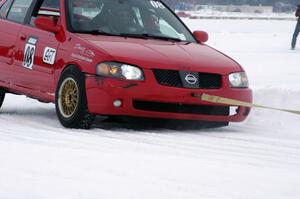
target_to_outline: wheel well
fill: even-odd
[[[79,66],[72,64],[68,65],[66,65],[61,72],[60,75],[60,77],[62,73],[68,69],[72,67],[76,68],[81,72],[82,72],[81,68]]]
[[[67,70],[72,67],[76,68],[77,70],[78,68],[78,71],[82,72],[81,68],[78,66],[74,64],[70,64],[68,65],[67,65],[63,68],[59,74],[57,74],[55,81],[56,88],[55,86],[56,89],[57,87],[57,85],[60,79],[62,74]]]

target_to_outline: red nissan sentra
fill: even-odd
[[[248,102],[252,102],[252,92],[248,87],[247,77],[242,67],[236,62],[222,53],[204,44],[208,38],[207,33],[200,31],[191,32],[175,14],[162,2],[158,0],[2,0],[0,10],[0,104],[2,105],[5,93],[22,94],[43,102],[55,102],[57,115],[62,125],[71,128],[89,128],[93,122],[95,115],[112,116],[130,116],[144,118],[155,118],[208,121],[226,125],[230,122],[236,122],[243,121],[251,110],[246,107],[227,106],[203,101],[195,96],[206,94],[224,97]]]

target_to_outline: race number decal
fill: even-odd
[[[155,8],[159,8],[164,9],[165,7],[161,2],[152,0],[150,2],[153,7]]]
[[[29,38],[25,46],[24,53],[24,55],[23,66],[28,69],[32,70],[33,65],[34,61],[36,47],[37,39],[30,37],[32,38]]]
[[[53,65],[55,63],[56,55],[56,49],[50,48],[51,47],[46,47],[44,50],[43,58],[43,62],[48,64]]]

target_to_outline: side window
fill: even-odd
[[[41,7],[44,8],[58,9],[57,10],[60,8],[59,4],[59,0],[44,0]]]
[[[71,5],[70,6],[70,14],[71,19],[72,27],[77,30],[84,29],[93,29],[93,26],[90,25],[92,20],[96,21],[101,24],[102,22],[106,20],[103,16],[104,12],[103,7],[104,5],[103,0],[100,0],[96,1],[69,1]]]
[[[35,26],[34,22],[35,20],[38,16],[42,16],[51,18],[57,23],[60,16],[60,11],[59,0],[44,0],[39,8],[33,12],[33,13],[30,20],[30,24],[31,26]]]
[[[12,2],[12,0],[7,0],[2,6],[0,9],[0,17],[6,18],[8,12],[11,4]]]
[[[77,2],[73,2],[72,7],[73,14],[75,18],[83,19],[92,19],[98,15],[102,12],[103,6],[104,5],[101,1],[97,2],[90,1],[86,1],[86,2],[79,3]]]
[[[33,0],[15,0],[9,12],[7,17],[8,19],[19,23],[23,23],[26,16],[28,10]]]

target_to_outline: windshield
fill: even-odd
[[[167,39],[177,41],[182,41],[195,42],[194,38],[184,25],[178,20],[174,14],[159,1],[155,0],[70,0],[68,1],[70,25],[73,32],[83,33],[100,34],[122,36],[159,39]]]

